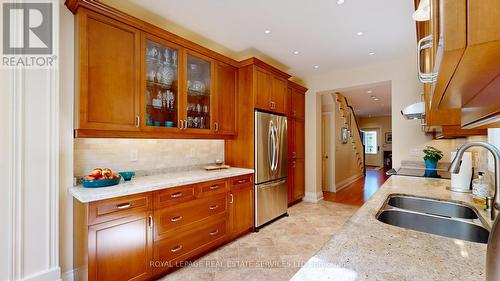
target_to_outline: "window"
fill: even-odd
[[[364,131],[365,151],[366,154],[377,154],[378,152],[377,136],[377,132],[375,131]]]

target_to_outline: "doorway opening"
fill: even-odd
[[[353,183],[357,182],[356,186],[363,189],[368,188],[371,192],[351,192],[346,190],[348,197],[363,195],[363,198],[353,199],[358,202],[367,199],[380,185],[365,187],[365,182],[371,182],[370,180],[364,181],[362,185],[358,180],[365,179],[365,175],[370,171],[378,171],[382,173],[392,167],[392,152],[391,81],[380,82],[323,92],[322,97],[321,141],[322,187],[326,197],[327,192],[333,193],[344,192],[344,189],[353,188]]]

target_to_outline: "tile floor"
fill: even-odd
[[[354,213],[359,207],[344,204],[322,201],[316,204],[302,202],[289,209],[289,217],[283,218],[264,228],[260,232],[247,235],[236,240],[203,257],[190,266],[183,268],[164,277],[161,281],[215,280],[219,281],[228,280],[232,281],[249,280],[271,280],[276,281],[289,280],[302,265],[319,250]]]

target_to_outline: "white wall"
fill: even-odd
[[[9,161],[5,161],[9,158],[9,136],[10,138],[9,130],[10,118],[9,113],[10,95],[6,94],[2,94],[0,97],[0,128],[2,128],[0,131],[0,159],[4,160],[0,162],[0,179],[8,179],[10,168]],[[0,231],[0,280],[8,280],[9,262],[9,237],[10,229]],[[9,221],[10,217],[10,195],[9,186],[4,183],[1,187],[2,196],[0,196],[0,220],[5,223]],[[10,83],[9,71],[0,69],[0,87],[2,93],[9,93]]]
[[[67,190],[73,183],[73,128],[74,118],[73,119],[74,106],[74,15],[63,5],[64,1],[60,0],[60,43],[60,89],[61,93],[60,104],[60,177],[59,200],[60,214],[59,218],[60,224],[59,246],[60,264],[63,280],[72,280],[73,258],[73,201]]]
[[[404,107],[412,103],[420,101],[420,96],[423,90],[421,83],[417,79],[415,57],[410,57],[375,65],[370,65],[358,68],[350,69],[309,77],[305,80],[309,90],[306,97],[306,199],[312,201],[321,197],[321,163],[320,152],[321,138],[320,131],[321,99],[319,93],[331,90],[384,81],[391,81],[392,101],[393,160],[393,166],[398,168],[402,160],[411,156],[411,149],[430,140],[420,129],[420,121],[404,120],[399,111]]]
[[[0,198],[0,218],[5,225],[0,232],[0,280],[58,280],[60,276],[58,253],[58,206],[57,202],[58,174],[58,114],[59,110],[58,99],[58,68],[54,69],[20,69],[0,70],[0,83],[2,91],[0,98],[0,122],[1,126],[0,153],[1,157],[0,176],[4,181]],[[53,24],[58,27],[58,1],[54,1],[55,5]],[[55,54],[58,55],[58,34],[55,33]]]

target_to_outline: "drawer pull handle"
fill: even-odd
[[[241,184],[247,182],[247,179],[241,179],[236,182],[239,184]]]
[[[175,216],[177,217],[172,217],[171,220],[173,222],[177,222],[183,219],[183,217],[181,216]]]
[[[209,233],[209,235],[213,236],[218,234],[219,232],[219,230],[217,229]]]
[[[218,208],[220,206],[218,205],[211,205],[213,206],[209,206],[210,211],[211,210],[214,210]]]
[[[218,189],[221,187],[218,185],[213,185],[215,186],[210,186],[209,189],[212,190]]]
[[[179,245],[175,247],[170,250],[173,254],[174,253],[177,252],[183,248],[183,246],[181,245]]]
[[[182,196],[184,194],[181,192],[176,192],[178,193],[171,194],[171,198],[178,198]]]
[[[118,209],[126,209],[131,207],[131,203],[127,202],[127,203],[120,204],[116,206]]]

